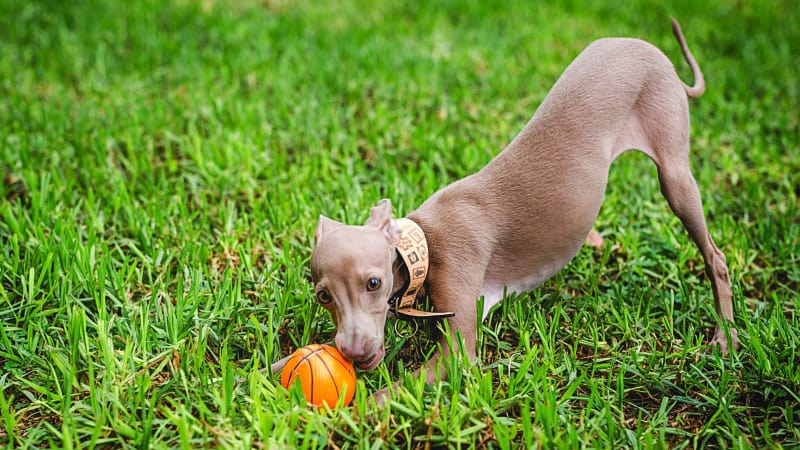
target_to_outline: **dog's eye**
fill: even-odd
[[[370,291],[374,291],[381,287],[381,280],[378,278],[373,277],[373,278],[368,279],[367,284],[367,290]]]
[[[316,294],[317,301],[321,304],[325,305],[331,303],[332,299],[330,294],[327,290],[323,289],[320,289]]]

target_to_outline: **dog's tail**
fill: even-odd
[[[694,86],[689,86],[684,84],[685,91],[689,97],[694,98],[701,96],[705,91],[705,83],[703,75],[698,65],[689,49],[678,22],[675,18],[671,18],[673,32],[679,43],[685,59],[691,67],[694,79]]]

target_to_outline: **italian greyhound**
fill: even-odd
[[[734,327],[731,284],[725,258],[707,231],[700,194],[689,167],[689,111],[687,97],[699,97],[705,90],[703,75],[687,45],[677,21],[672,18],[673,32],[694,75],[694,87],[683,84],[669,60],[657,47],[638,39],[608,38],[593,42],[569,65],[525,127],[504,150],[479,172],[457,181],[437,192],[406,218],[423,232],[429,260],[425,282],[416,295],[428,295],[436,311],[447,312],[451,337],[460,334],[468,357],[475,358],[479,297],[484,297],[482,317],[509,292],[525,292],[534,289],[570,262],[589,234],[603,202],[610,164],[627,149],[641,150],[657,165],[661,191],[701,252],[716,303],[717,325],[711,343],[725,353],[739,345]],[[373,370],[384,357],[384,326],[394,302],[415,275],[404,269],[397,247],[404,237],[398,220],[392,218],[390,201],[384,199],[374,206],[364,226],[349,226],[320,215],[315,234],[316,244],[310,262],[317,301],[330,312],[337,328],[335,342],[339,350],[361,370]],[[435,369],[441,356],[460,348],[441,337],[440,348],[427,363],[428,369]],[[427,370],[428,383],[434,381],[436,370]],[[722,321],[731,322],[727,336]]]

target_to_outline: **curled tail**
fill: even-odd
[[[695,86],[689,86],[684,84],[685,91],[689,97],[694,98],[701,96],[705,90],[705,83],[703,75],[688,46],[682,32],[679,24],[675,18],[671,18],[673,32],[679,43],[685,59],[692,69]]]

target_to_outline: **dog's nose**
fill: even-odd
[[[368,357],[366,346],[362,339],[347,339],[337,334],[335,341],[337,347],[342,354],[348,359],[353,362],[362,361]]]

